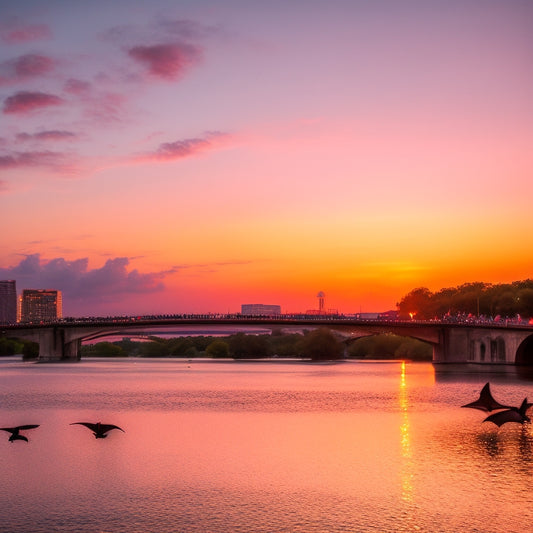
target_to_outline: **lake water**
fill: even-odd
[[[459,407],[476,399],[482,386],[489,380],[496,400],[518,406],[526,395],[533,399],[533,382],[500,374],[457,373],[440,375],[430,363],[356,362],[329,363],[156,360],[84,360],[76,364],[28,364],[11,358],[0,360],[0,427],[39,423],[41,427],[24,431],[30,442],[8,442],[9,433],[1,431],[0,532],[266,532],[451,532],[516,533],[533,531],[533,430],[531,425],[506,424],[499,429],[493,423],[482,423],[484,412]],[[69,424],[80,421],[113,423],[126,431],[113,430],[106,439],[95,439],[86,427]]]

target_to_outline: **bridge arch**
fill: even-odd
[[[520,344],[517,350],[515,360],[515,365],[524,365],[533,366],[533,335],[530,335],[523,340]]]

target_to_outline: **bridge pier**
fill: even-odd
[[[533,358],[528,341],[533,336],[531,331],[482,328],[470,327],[461,328],[444,328],[439,331],[439,342],[434,345],[434,352],[433,363],[465,363],[488,364],[533,364]]]
[[[39,352],[38,360],[42,362],[46,362],[72,360],[79,360],[79,348],[81,345],[81,339],[70,340],[66,339],[65,329],[56,327],[48,329],[41,329],[38,334]]]
[[[17,332],[19,337],[35,342],[39,344],[39,350],[38,361],[43,362],[66,361],[76,361],[80,359],[79,350],[81,346],[81,338],[76,337],[72,338],[68,331],[60,327],[31,329],[21,332]]]

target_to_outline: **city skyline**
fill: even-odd
[[[328,305],[342,313],[390,310],[410,290],[423,286],[433,291],[470,282],[505,283],[532,277],[533,252],[527,241],[530,208],[533,124],[532,3],[516,0],[503,3],[493,0],[278,2],[183,0],[126,1],[81,3],[23,0],[0,5],[0,204],[4,229],[0,250],[0,279],[17,280],[17,288],[54,288],[62,291],[64,316],[213,312],[237,312],[243,302],[275,302],[287,313],[315,308],[317,291],[326,293]]]

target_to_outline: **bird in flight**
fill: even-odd
[[[490,385],[488,381],[481,390],[479,399],[475,401],[462,406],[460,407],[466,407],[478,409],[483,411],[490,412],[496,410],[505,409],[509,409],[512,407],[505,405],[501,404],[494,399],[492,395],[490,389]]]
[[[0,430],[6,431],[10,433],[9,442],[13,442],[16,440],[22,440],[28,442],[28,438],[20,434],[20,430],[26,430],[36,428],[40,425],[30,424],[32,425],[24,425],[8,428],[0,428]]]
[[[115,425],[109,424],[103,424],[99,422],[95,423],[83,422],[70,423],[70,425],[82,425],[86,427],[92,431],[96,439],[101,438],[106,438],[108,432],[114,429],[117,429],[123,432],[125,432],[123,429]]]
[[[533,405],[528,402],[526,397],[519,408],[513,407],[498,412],[488,416],[484,421],[489,421],[494,423],[499,427],[508,422],[514,422],[522,424],[526,422],[530,422],[530,418],[526,415],[526,411]]]

